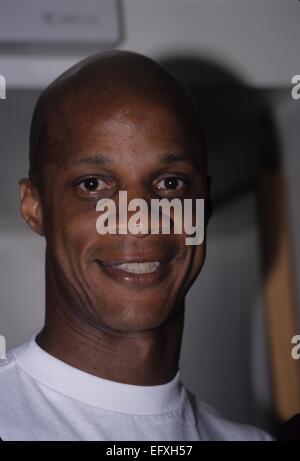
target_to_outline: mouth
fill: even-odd
[[[133,274],[146,274],[155,272],[162,264],[161,262],[157,261],[145,261],[141,262],[123,262],[119,264],[111,264],[103,262],[102,263],[103,265],[110,266],[111,268],[119,270]]]
[[[150,286],[158,283],[167,277],[171,269],[171,262],[173,258],[169,258],[168,260],[148,260],[114,261],[96,261],[103,271],[110,277],[117,281],[127,285],[142,287]]]

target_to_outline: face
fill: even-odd
[[[52,274],[51,282],[61,287],[70,308],[92,325],[124,332],[157,328],[169,320],[175,312],[182,308],[185,295],[202,267],[205,255],[205,245],[185,245],[186,234],[114,234],[98,235],[95,224],[100,213],[96,211],[96,202],[105,197],[115,201],[118,210],[119,191],[127,191],[128,202],[134,198],[143,198],[149,205],[152,198],[182,199],[189,198],[203,198],[203,182],[199,161],[201,155],[190,117],[176,105],[148,98],[123,94],[114,104],[110,97],[83,99],[81,103],[69,97],[62,101],[56,115],[57,120],[50,135],[56,139],[54,161],[45,165],[41,203],[41,207],[47,244],[47,264]]]

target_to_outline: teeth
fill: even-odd
[[[112,266],[114,267],[130,273],[140,274],[149,273],[156,271],[157,269],[161,264],[161,263],[156,261],[146,262],[139,263],[135,262],[131,263],[123,263],[118,265]]]

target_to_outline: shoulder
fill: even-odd
[[[5,434],[6,423],[10,421],[14,412],[13,410],[14,408],[13,403],[17,396],[16,390],[17,386],[17,373],[16,362],[13,356],[7,354],[7,359],[3,360],[0,360],[0,439],[3,439]]]
[[[0,360],[0,439],[6,440],[9,430],[22,422],[26,408],[30,403],[28,400],[28,393],[29,383],[28,379],[19,366],[15,354],[18,351],[23,351],[28,346],[28,342],[23,345],[8,351],[6,360]]]
[[[6,359],[0,359],[0,378],[4,379],[11,374],[14,368],[16,367],[17,363],[16,359],[16,355],[19,351],[21,352],[27,349],[31,341],[29,340],[21,345],[13,348],[8,351],[6,357]]]
[[[250,425],[234,423],[225,419],[213,408],[209,405],[199,400],[196,396],[192,395],[193,400],[199,427],[203,436],[204,440],[221,441],[273,441],[272,437],[267,433],[260,429]]]
[[[27,349],[31,341],[27,341],[27,342],[23,344],[8,351],[6,359],[0,361],[0,407],[1,415],[3,412],[3,408],[8,408],[9,404],[16,402],[20,399],[24,385],[26,386],[26,380],[24,380],[24,374],[18,363],[17,356],[18,353],[21,353]]]
[[[19,371],[17,361],[15,356],[14,351],[20,348],[16,348],[9,351],[5,360],[0,360],[0,409],[2,412],[3,407],[10,397],[15,395],[16,388],[18,387],[19,375]]]
[[[13,355],[9,354],[6,359],[1,359],[0,362],[0,397],[4,394],[7,388],[6,384],[7,385],[10,385],[14,378],[15,373],[16,369],[16,363],[15,359]]]
[[[22,354],[23,352],[27,350],[30,345],[32,340],[31,339],[21,345],[9,350],[7,353],[6,359],[0,361],[0,402],[2,402],[1,398],[5,397],[7,393],[14,390],[20,377],[20,369],[17,358],[18,354]]]

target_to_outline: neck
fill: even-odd
[[[160,327],[148,330],[125,332],[110,330],[88,324],[78,317],[68,305],[67,301],[55,294],[56,290],[46,290],[46,317],[45,326],[37,338],[38,345],[44,350],[58,359],[76,368],[101,378],[129,384],[149,386],[163,384],[172,380],[178,370],[178,366],[183,328],[184,318],[184,303],[168,321]]]

